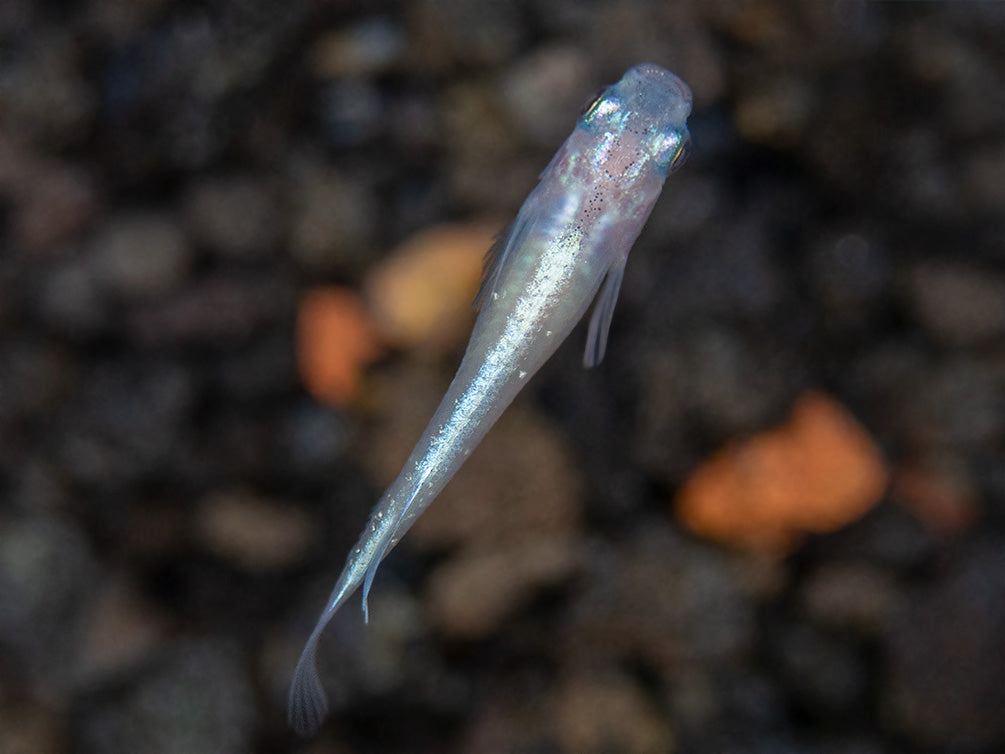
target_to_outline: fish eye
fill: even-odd
[[[590,99],[585,103],[580,112],[580,117],[584,116],[597,106],[597,105],[603,97],[608,88],[607,86],[599,88]]]
[[[668,174],[674,172],[682,166],[687,160],[691,152],[692,146],[690,135],[687,135],[679,149],[678,149],[669,166],[668,170]]]

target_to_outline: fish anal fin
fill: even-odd
[[[596,366],[603,360],[606,350],[609,331],[622,281],[627,254],[613,263],[606,274],[604,282],[595,302],[593,311],[589,325],[586,345],[584,353],[584,366],[588,368]]]
[[[368,597],[375,575],[380,564],[393,545],[393,537],[389,534],[386,539],[379,552],[375,555],[367,568],[362,587],[362,606],[364,623],[368,623]]]

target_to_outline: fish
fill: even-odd
[[[288,697],[287,722],[301,735],[313,735],[327,714],[328,702],[316,666],[317,645],[327,623],[362,583],[363,621],[368,622],[368,595],[379,564],[448,482],[521,389],[566,338],[596,298],[582,361],[591,368],[604,359],[612,317],[629,253],[650,214],[668,175],[681,165],[691,149],[687,122],[692,103],[691,89],[678,76],[658,65],[643,63],[630,68],[618,82],[601,90],[582,111],[574,129],[543,171],[512,222],[489,249],[475,305],[479,312],[461,364],[443,399],[396,480],[381,497],[345,565],[296,665]]]

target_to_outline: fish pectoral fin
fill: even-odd
[[[602,288],[596,299],[589,327],[583,362],[586,368],[591,368],[599,364],[603,359],[605,354],[610,326],[622,281],[627,255],[614,263],[607,272]]]
[[[511,245],[512,231],[517,221],[513,221],[500,232],[486,253],[484,257],[481,283],[472,306],[476,311],[480,309],[490,291],[494,288],[500,267],[508,249]]]
[[[537,212],[527,209],[529,207],[537,209],[537,204],[532,200],[539,189],[535,188],[528,198],[515,219],[498,235],[484,257],[481,283],[473,303],[473,309],[478,310],[494,295],[503,268],[515,249],[520,248],[535,220]]]

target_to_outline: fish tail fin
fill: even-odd
[[[288,697],[287,718],[288,722],[295,732],[302,736],[311,736],[317,731],[328,712],[328,701],[317,671],[316,654],[318,640],[324,624],[320,623],[315,629],[304,648],[295,669]]]
[[[300,735],[309,736],[316,732],[328,712],[328,701],[318,674],[316,656],[320,638],[324,630],[341,605],[350,597],[360,582],[362,567],[357,554],[350,557],[331,594],[327,603],[305,645],[295,669],[288,696],[287,719],[291,727]]]

